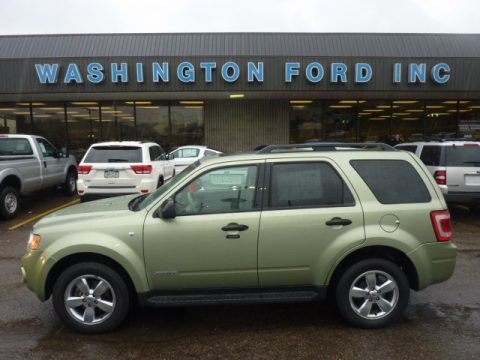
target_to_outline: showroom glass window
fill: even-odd
[[[101,113],[100,111],[101,118],[101,137],[102,141],[114,141],[118,140],[116,127],[116,123],[115,108],[113,103],[101,103]]]
[[[459,103],[459,111],[458,115],[459,119],[459,132],[464,135],[476,139],[480,138],[480,101],[476,101],[461,100]]]
[[[71,102],[67,104],[67,123],[69,144],[68,145],[71,154],[75,156],[80,161],[91,144],[99,141],[101,132],[99,112],[99,104],[95,102]]]
[[[199,145],[203,144],[204,135],[204,109],[203,105],[171,105],[170,109],[171,125],[171,140],[170,147],[188,145]]]
[[[425,136],[430,137],[454,137],[458,134],[457,113],[457,101],[445,100],[447,101],[427,101],[425,104]]]
[[[67,146],[67,133],[65,119],[65,109],[63,103],[34,103],[32,105],[33,134],[42,136],[47,138],[58,150]]]
[[[149,101],[139,101],[135,103],[137,134],[138,140],[155,142],[169,149],[169,136],[170,132],[169,123],[169,113],[168,104]]]
[[[321,102],[309,100],[290,100],[290,143],[301,143],[310,140],[322,140],[324,136],[324,131],[322,119],[323,113],[323,108]]]
[[[30,108],[29,103],[22,103],[25,105],[21,105],[13,103],[2,103],[0,106],[0,134],[32,134],[32,127],[30,115]]]
[[[324,104],[324,113],[325,139],[332,141],[347,141],[352,142],[356,141],[357,137],[356,125],[357,123],[357,101],[353,100],[341,100],[337,101],[326,101]]]
[[[424,137],[423,133],[424,129],[423,121],[424,117],[424,102],[417,100],[395,100],[392,104],[392,137],[398,136],[400,142],[420,140]]]
[[[392,116],[392,105],[390,100],[360,100],[358,105],[359,137],[359,142],[379,142],[390,143],[390,129]]]
[[[114,117],[116,118],[117,132],[117,136],[118,140],[123,141],[132,140],[136,140],[136,133],[134,111],[133,101],[127,101],[125,102],[115,102],[115,108]]]

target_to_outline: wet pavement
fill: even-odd
[[[471,213],[461,208],[454,208],[452,212],[454,220],[454,238],[460,249],[454,276],[447,282],[432,286],[418,293],[412,292],[410,304],[400,320],[389,328],[378,330],[364,330],[348,327],[327,304],[262,305],[195,307],[172,309],[134,309],[121,327],[112,334],[90,336],[77,334],[65,328],[56,317],[50,300],[42,304],[20,281],[19,261],[24,252],[31,224],[9,233],[6,229],[22,219],[0,223],[0,359],[23,359],[27,358],[56,359],[84,358],[89,359],[129,359],[134,358],[191,359],[276,359],[311,358],[346,359],[480,359],[480,213]],[[39,212],[72,199],[50,194],[41,205],[31,204],[31,212]]]

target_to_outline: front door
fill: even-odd
[[[176,193],[174,197],[176,215],[174,219],[153,218],[150,214],[146,220],[144,230],[144,249],[147,275],[152,290],[215,288],[227,288],[240,287],[249,288],[258,286],[257,267],[257,246],[260,215],[260,207],[256,198],[259,164],[247,164],[242,166],[215,168],[202,173]]]
[[[54,146],[50,144],[47,140],[41,138],[37,138],[36,140],[42,155],[41,165],[42,167],[42,187],[54,186],[62,183],[64,179],[65,173],[64,175],[65,160],[58,158],[57,151]]]
[[[332,263],[332,258],[347,246],[351,248],[365,240],[363,213],[361,206],[332,162],[326,161],[316,161],[294,162],[288,161],[272,163],[269,168],[270,183],[265,194],[265,202],[261,220],[258,259],[260,287],[274,287],[306,285],[322,285]]]

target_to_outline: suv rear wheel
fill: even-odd
[[[76,264],[66,269],[60,276],[56,282],[53,291],[53,305],[58,316],[72,329],[80,332],[92,334],[112,331],[124,320],[129,308],[129,294],[127,286],[121,276],[108,266],[99,263],[89,262]]]
[[[341,276],[337,284],[336,291],[336,299],[339,312],[346,321],[355,326],[363,328],[378,328],[386,326],[399,317],[408,303],[409,297],[409,285],[407,277],[397,265],[389,261],[382,259],[372,258],[374,259],[366,259],[354,264],[345,271]]]

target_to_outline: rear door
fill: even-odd
[[[446,146],[445,151],[445,163],[447,170],[447,185],[450,192],[480,192],[480,144],[476,143],[466,143],[452,146]]]
[[[259,236],[258,264],[259,270],[259,283],[261,287],[273,287],[293,285],[323,285],[322,281],[327,277],[332,254],[338,255],[338,251],[346,244],[353,246],[361,243],[365,240],[363,213],[360,203],[339,169],[332,161],[326,159],[322,161],[291,161],[271,162],[266,175],[269,184],[266,189]]]
[[[84,165],[92,165],[92,169],[87,175],[83,175],[86,185],[91,188],[102,189],[121,189],[125,191],[133,191],[140,183],[141,177],[134,172],[131,166],[135,164],[142,164],[142,146],[111,145],[109,146],[93,146],[89,151],[83,161]]]

